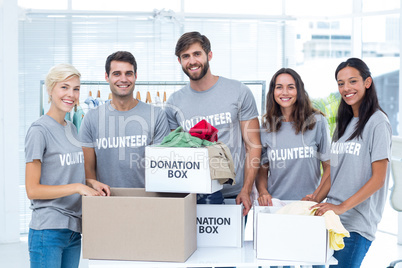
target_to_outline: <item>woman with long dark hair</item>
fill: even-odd
[[[309,194],[315,193],[317,188],[329,175],[329,164],[325,161],[329,161],[329,147],[330,143],[328,123],[323,114],[312,105],[301,78],[297,72],[289,68],[282,68],[275,73],[270,82],[267,96],[266,113],[263,117],[263,123],[261,129],[262,154],[261,165],[256,181],[256,185],[259,192],[259,205],[272,205],[272,197],[284,200],[300,200]],[[322,164],[324,173],[321,180],[320,164]]]
[[[320,202],[327,196],[326,203],[321,203],[314,206],[318,208],[315,215],[322,215],[329,210],[333,210],[340,218],[343,225],[350,233],[350,238],[344,238],[345,246],[343,250],[334,252],[334,256],[338,261],[338,265],[330,267],[339,267],[352,268],[360,266],[375,236],[378,224],[381,219],[386,200],[389,177],[389,167],[391,156],[391,145],[392,135],[389,121],[379,104],[374,83],[368,66],[361,60],[357,58],[351,58],[337,66],[335,76],[342,99],[339,106],[336,126],[331,147],[331,180],[326,182],[317,194],[315,201]]]

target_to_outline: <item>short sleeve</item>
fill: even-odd
[[[179,125],[178,121],[176,116],[179,110],[179,108],[175,105],[174,100],[174,95],[170,96],[165,105],[164,110],[166,114],[167,119],[170,130],[176,129]]]
[[[262,147],[261,154],[261,158],[260,163],[261,165],[265,164],[269,162],[268,154],[268,150],[267,147]]]
[[[167,136],[170,132],[170,131],[165,111],[159,108],[158,107],[158,111],[155,126],[154,131],[153,144],[160,144],[165,136]]]
[[[43,156],[45,152],[46,148],[46,142],[45,135],[43,129],[39,126],[31,126],[28,131],[25,140],[25,159],[26,163],[34,162],[32,161],[36,159],[37,159],[43,162]]]
[[[267,141],[269,134],[267,131],[267,128],[262,124],[260,124],[260,136],[262,148],[261,149],[261,154],[260,163],[261,165],[265,164],[269,162],[268,153],[268,143]]]
[[[238,100],[239,104],[239,120],[242,121],[246,121],[258,117],[258,112],[255,100],[253,95],[251,91],[248,87],[243,84],[241,84],[241,92],[240,96]]]
[[[330,160],[330,139],[329,126],[327,120],[324,116],[319,116],[317,122],[319,128],[318,129],[320,135],[316,135],[319,137],[318,146],[319,159],[322,161],[326,161]]]
[[[392,133],[391,128],[388,122],[382,122],[374,127],[370,143],[370,149],[371,163],[384,159],[388,159],[388,161],[391,161],[391,153]]]
[[[94,147],[94,141],[91,124],[91,112],[97,112],[97,108],[96,110],[90,111],[85,115],[82,121],[80,128],[79,135],[79,139],[81,142],[83,147],[95,148]]]

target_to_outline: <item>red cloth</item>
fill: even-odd
[[[201,139],[211,141],[209,142],[214,142],[218,141],[218,130],[210,124],[204,119],[197,123],[194,127],[189,130],[189,133],[193,136],[197,137]]]

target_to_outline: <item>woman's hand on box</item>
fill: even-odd
[[[313,194],[309,194],[307,195],[300,200],[303,201],[311,201],[318,202],[314,199],[317,197]]]
[[[85,196],[100,196],[101,194],[96,190],[86,185],[79,183],[76,184],[77,188],[77,191],[80,195]]]
[[[270,206],[274,205],[272,203],[272,196],[268,193],[263,193],[265,194],[260,194],[258,198],[258,202],[260,206]]]
[[[86,184],[91,187],[97,191],[98,191],[101,196],[110,196],[110,186],[109,186],[94,179],[86,179]]]
[[[250,193],[248,192],[243,188],[240,192],[236,198],[236,204],[243,204],[244,207],[243,212],[243,216],[246,216],[251,208],[252,204],[251,205]]]
[[[311,209],[317,208],[316,212],[315,213],[316,216],[320,216],[324,215],[326,211],[333,210],[336,215],[340,215],[344,213],[346,211],[343,207],[342,204],[338,205],[336,205],[329,203],[320,203],[315,205],[310,208]]]

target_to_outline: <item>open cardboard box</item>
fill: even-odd
[[[127,188],[111,188],[111,197],[101,197],[83,196],[83,258],[92,259],[127,260],[185,262],[190,255],[195,251],[197,246],[196,235],[196,196],[192,194],[184,194],[150,193],[143,189]]]

